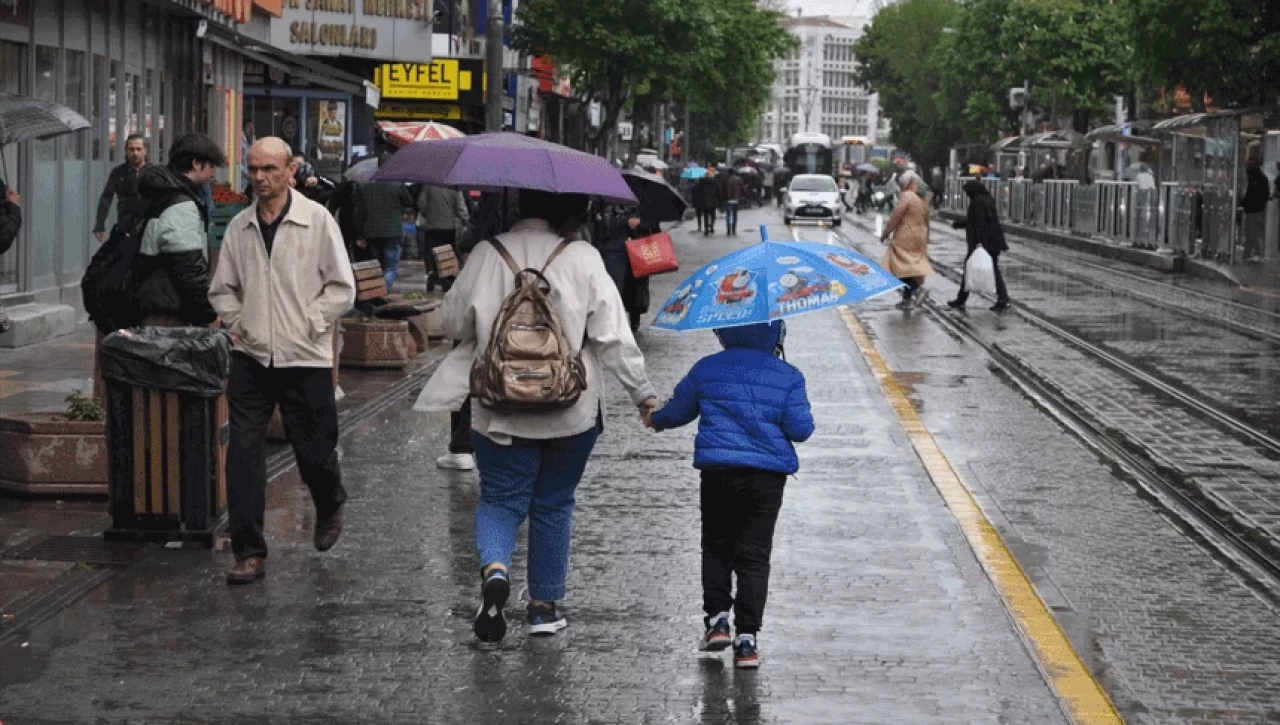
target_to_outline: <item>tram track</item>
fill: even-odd
[[[1075,398],[1054,381],[966,320],[929,301],[925,313],[951,336],[969,341],[986,351],[998,371],[1025,393],[1030,400],[1094,453],[1115,466],[1140,493],[1160,506],[1180,528],[1202,542],[1226,565],[1243,576],[1274,607],[1280,607],[1280,542],[1255,530],[1245,528],[1194,486],[1179,485],[1179,475],[1151,456],[1144,445],[1110,426],[1083,401]],[[1276,458],[1280,458],[1280,441],[1271,434],[1175,386],[1071,332],[1024,305],[1016,305],[1010,310],[1024,321],[1058,341],[1081,352],[1134,382],[1154,395],[1177,404],[1203,422]],[[954,266],[931,260],[936,268],[958,284],[961,273]],[[857,244],[839,228],[832,231],[844,246],[857,250]],[[861,221],[846,217],[846,221],[869,231]]]

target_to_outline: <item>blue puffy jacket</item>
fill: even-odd
[[[700,417],[699,429],[695,445],[694,468],[747,467],[788,474],[795,473],[800,467],[793,443],[806,441],[813,434],[814,426],[803,375],[798,369],[772,354],[782,338],[782,322],[765,323],[716,330],[725,350],[700,360],[677,386],[672,399],[652,416],[652,424],[659,430],[681,427]]]

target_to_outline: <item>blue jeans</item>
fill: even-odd
[[[729,232],[735,231],[737,226],[739,206],[738,202],[731,201],[726,203],[725,216],[728,233]]]
[[[389,293],[398,275],[398,267],[402,256],[403,241],[401,237],[391,237],[389,238],[376,238],[366,240],[374,257],[378,260],[384,272],[384,279]]]
[[[593,429],[575,436],[543,440],[515,438],[509,446],[500,445],[473,430],[472,435],[480,477],[480,496],[475,519],[476,543],[482,567],[498,562],[509,569],[519,527],[527,517],[530,521],[528,532],[528,577],[530,598],[551,603],[565,598],[575,492],[602,427],[598,424]]]

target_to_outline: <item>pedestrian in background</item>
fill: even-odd
[[[407,186],[401,183],[365,182],[355,185],[352,202],[353,227],[356,235],[357,257],[364,259],[376,259],[382,267],[387,290],[391,291],[398,274],[398,269],[403,245],[404,217],[406,213],[415,211],[416,203]],[[390,157],[395,149],[379,135],[375,140],[375,148],[380,163]]]
[[[7,186],[6,182],[0,178],[0,256],[6,253],[14,244],[20,232],[22,224],[21,197],[17,192]],[[0,307],[0,334],[6,332],[11,326],[11,322],[3,307]]]
[[[126,161],[111,170],[99,200],[93,233],[99,244],[105,240],[106,224],[113,200],[117,200],[117,220],[133,215],[143,213],[147,207],[147,201],[139,194],[138,183],[139,174],[146,165],[147,149],[143,137],[138,134],[131,134],[126,140]]]
[[[702,571],[704,626],[703,650],[721,651],[733,644],[735,665],[740,668],[759,667],[758,636],[767,599],[773,537],[787,476],[797,472],[800,464],[793,444],[805,441],[815,432],[803,373],[777,356],[785,338],[785,321],[776,321],[715,330],[724,350],[698,361],[676,387],[671,401],[644,421],[657,432],[699,421],[693,466],[701,471]],[[730,636],[730,607],[736,636]],[[737,593],[733,593],[733,577],[737,578]]]
[[[917,194],[918,178],[914,172],[906,171],[897,179],[901,191],[898,202],[881,235],[882,243],[893,237],[883,261],[883,267],[904,282],[902,302],[898,304],[899,309],[922,305],[927,295],[924,285],[925,277],[934,274],[926,255],[929,236],[930,213],[928,203]]]
[[[999,255],[1009,249],[998,216],[996,202],[985,185],[979,180],[970,180],[962,186],[970,200],[965,218],[953,222],[953,228],[966,230],[967,249],[965,263],[980,245],[991,256],[996,286],[997,300],[991,311],[1002,311],[1009,307],[1009,296],[998,263]],[[966,285],[966,280],[963,275],[957,297],[947,303],[951,309],[964,310],[969,294]]]
[[[720,205],[720,187],[715,169],[709,166],[704,177],[696,182],[692,192],[695,208],[701,220],[701,230],[705,236],[711,235],[714,231],[717,210]]]
[[[724,204],[727,235],[736,235],[739,208],[745,193],[745,184],[738,173],[730,169],[726,175]]]
[[[1243,234],[1245,259],[1250,262],[1261,262],[1266,225],[1266,211],[1270,196],[1270,181],[1262,170],[1257,157],[1250,157],[1247,162],[1246,178],[1247,182],[1242,204],[1244,215]]]
[[[135,297],[144,326],[175,327],[211,324],[217,317],[208,300],[210,273],[208,250],[209,209],[206,191],[218,168],[226,165],[225,154],[212,139],[202,134],[190,133],[178,139],[170,151],[168,165],[147,165],[138,176],[138,192],[147,203],[149,217],[141,238],[134,279],[138,280]]]
[[[235,565],[226,575],[227,584],[247,584],[265,578],[266,429],[277,405],[280,409],[286,435],[295,453],[301,478],[309,490],[316,509],[313,543],[317,550],[326,551],[336,544],[343,530],[342,507],[348,497],[341,481],[338,453],[338,423],[333,376],[332,330],[339,319],[354,305],[355,282],[337,223],[325,208],[289,188],[294,169],[291,150],[282,139],[267,136],[249,149],[248,164],[256,200],[229,223],[210,299],[235,343],[227,392],[230,417],[230,440],[227,453],[228,508]]]
[[[557,604],[565,595],[575,495],[589,456],[603,427],[604,370],[614,374],[643,415],[656,407],[655,393],[644,372],[644,359],[631,334],[622,302],[597,252],[584,242],[569,242],[549,265],[550,256],[580,227],[588,212],[587,196],[522,190],[519,196],[521,222],[497,238],[518,269],[541,269],[553,292],[549,296],[567,342],[581,347],[567,352],[581,356],[588,382],[576,403],[567,408],[539,413],[501,413],[473,406],[472,433],[480,475],[480,499],[476,510],[475,533],[480,565],[482,602],[473,626],[481,641],[500,641],[508,630],[504,611],[510,592],[510,568],[519,527],[529,517],[528,583],[530,599],[527,610],[528,634],[551,635],[568,625]],[[464,342],[445,359],[427,385],[416,407],[427,410],[453,409],[471,394],[470,371],[475,357],[488,349],[495,319],[515,284],[512,268],[491,242],[480,242],[445,298],[441,309],[442,323],[450,337]]]
[[[451,282],[440,277],[433,252],[436,247],[446,246],[452,249],[457,257],[461,259],[458,243],[470,220],[468,209],[463,192],[451,188],[428,185],[423,185],[416,202],[417,215],[416,219],[418,244],[427,270],[427,291],[433,290],[437,282],[447,291]]]

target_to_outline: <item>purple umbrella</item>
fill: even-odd
[[[617,202],[635,202],[636,198],[620,174],[606,159],[515,133],[503,132],[427,142],[416,142],[402,148],[380,167],[371,180],[379,182],[399,182],[482,190],[531,189],[559,193],[575,193],[599,196]]]

